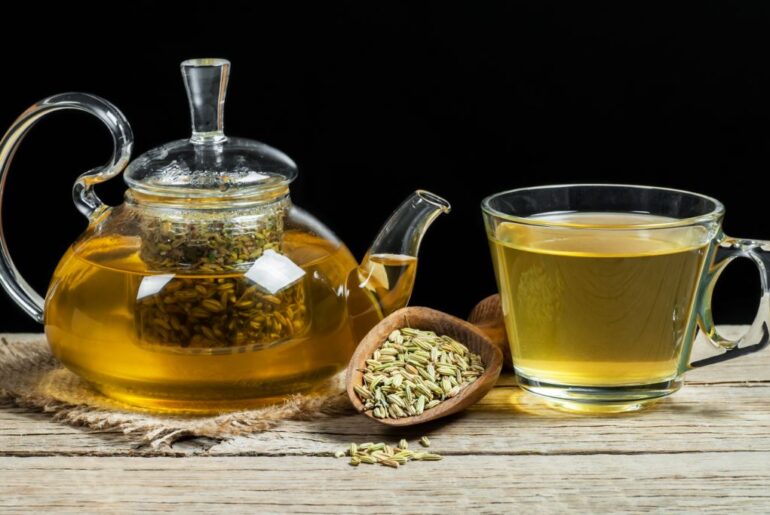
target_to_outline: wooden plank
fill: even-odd
[[[396,441],[402,436],[414,439],[427,432],[438,442],[451,442],[451,451],[458,453],[525,454],[626,453],[770,450],[770,382],[731,380],[711,384],[707,381],[692,383],[654,409],[637,414],[589,417],[559,413],[545,407],[516,388],[502,386],[496,388],[478,405],[466,413],[416,429],[391,430],[358,415],[311,422],[285,422],[273,431],[220,443],[205,440],[178,443],[171,449],[158,451],[136,447],[133,440],[117,432],[93,432],[52,422],[48,415],[10,407],[0,408],[0,456],[87,455],[100,456],[167,455],[182,456],[199,454],[209,448],[213,455],[259,454],[327,455],[353,441],[389,440]],[[726,378],[738,378],[747,367],[756,372],[755,377],[770,378],[770,351],[708,368],[724,369]]]
[[[753,386],[715,385],[709,386],[690,386],[652,410],[635,414],[612,416],[578,416],[552,411],[515,388],[503,387],[494,389],[482,404],[463,414],[418,428],[391,429],[356,415],[316,421],[286,421],[274,430],[217,444],[213,442],[188,442],[163,451],[138,448],[123,434],[90,432],[52,422],[44,416],[19,409],[0,409],[0,455],[12,456],[65,455],[145,455],[160,454],[189,455],[199,453],[210,446],[210,453],[223,455],[252,454],[329,454],[352,441],[359,442],[377,440],[397,441],[400,437],[415,438],[428,433],[436,440],[451,442],[453,451],[462,453],[553,454],[604,452],[620,453],[716,451],[770,450],[770,385]]]
[[[728,509],[744,513],[766,513],[770,508],[770,452],[704,453],[631,456],[593,455],[534,456],[452,456],[440,462],[410,463],[398,470],[377,466],[350,467],[345,460],[323,457],[154,458],[4,458],[0,460],[0,500],[3,511],[44,510],[103,512],[210,512],[395,513],[413,512],[440,513],[473,510],[531,512],[636,512],[653,510],[668,513],[688,512],[721,513]]]
[[[543,454],[556,455],[582,453],[627,453],[765,450],[770,452],[770,388],[721,387],[718,395],[714,391],[716,387],[693,387],[649,412],[616,416],[580,416],[555,412],[523,397],[519,389],[497,388],[485,400],[485,404],[451,419],[417,428],[390,429],[359,417],[349,417],[307,423],[288,422],[271,432],[233,440],[211,447],[211,454],[331,453],[351,441],[396,441],[402,437],[413,439],[428,433],[437,445],[445,445],[444,451],[465,454]]]

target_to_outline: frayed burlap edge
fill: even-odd
[[[285,420],[307,420],[354,413],[343,389],[340,375],[311,395],[294,394],[282,403],[257,409],[232,412],[214,416],[161,415],[145,412],[105,397],[75,375],[64,368],[51,354],[44,335],[35,335],[6,335],[0,339],[0,399],[6,398],[19,406],[35,409],[50,414],[55,421],[96,430],[120,430],[141,445],[148,445],[155,449],[167,447],[179,440],[194,437],[204,437],[221,440],[268,430]]]

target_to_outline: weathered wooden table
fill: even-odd
[[[120,432],[90,432],[52,422],[48,416],[5,404],[0,409],[0,509],[11,512],[49,510],[106,512],[161,511],[309,512],[438,513],[470,510],[486,512],[627,512],[722,512],[729,509],[770,513],[770,351],[692,372],[684,389],[652,409],[638,414],[584,417],[550,411],[521,392],[507,375],[479,405],[461,415],[418,429],[394,431],[358,415],[317,422],[286,422],[276,430],[228,442],[190,441],[163,452],[134,447]],[[412,462],[397,470],[379,466],[349,467],[347,460],[332,458],[333,451],[347,447],[348,442],[415,440],[424,433],[432,437],[432,449],[447,456],[440,462]],[[714,351],[699,341],[696,352],[701,356]]]

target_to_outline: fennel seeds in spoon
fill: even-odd
[[[353,387],[366,410],[371,410],[375,418],[400,418],[420,415],[426,410],[432,409],[445,400],[456,396],[466,387],[478,379],[485,369],[480,356],[469,351],[466,346],[446,335],[440,336],[434,332],[410,328],[402,328],[393,331],[366,362],[366,368],[360,370],[363,374],[363,384]]]

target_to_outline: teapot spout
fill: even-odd
[[[424,190],[417,190],[408,197],[393,213],[381,229],[362,264],[365,265],[368,257],[380,255],[385,255],[416,258],[424,234],[436,218],[443,213],[449,213],[451,207],[448,201],[439,196]]]
[[[422,238],[431,224],[439,215],[450,211],[450,204],[443,198],[424,190],[417,190],[400,205],[383,226],[359,267],[351,275],[348,282],[349,294],[349,312],[354,321],[355,330],[361,337],[379,320],[407,304],[413,289],[417,264],[417,257]]]

